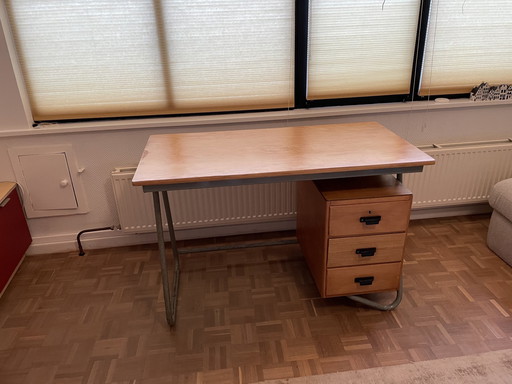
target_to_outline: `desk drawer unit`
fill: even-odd
[[[322,297],[345,296],[399,289],[404,247],[409,220],[412,194],[391,175],[343,179],[299,182],[297,188],[297,235],[305,259]]]

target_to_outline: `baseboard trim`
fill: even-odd
[[[176,231],[177,240],[182,240],[223,236],[229,236],[243,234],[295,230],[295,220],[291,220],[273,221],[238,225],[218,226],[195,229],[184,229]],[[83,234],[81,240],[85,252],[91,249],[96,249],[154,243],[157,241],[155,233],[128,234],[117,229]],[[69,252],[78,251],[78,245],[76,241],[77,233],[40,237],[34,237],[31,245],[27,251],[29,255]],[[411,220],[478,214],[490,213],[493,209],[487,204],[472,204],[467,205],[421,209],[413,209],[411,213]],[[166,233],[166,242],[169,239]]]
[[[179,240],[193,239],[237,235],[242,234],[295,230],[295,220],[281,220],[279,221],[245,224],[241,225],[218,226],[203,228],[176,230],[176,238]],[[104,248],[156,243],[157,239],[156,233],[127,234],[118,229],[95,232],[84,233],[81,237],[81,241],[83,249],[87,254],[87,250]],[[42,254],[72,252],[75,250],[78,256],[79,250],[76,238],[76,233],[51,236],[39,237],[34,237],[31,245],[27,251],[26,255],[38,255]],[[165,241],[169,241],[168,233],[164,233]]]
[[[481,203],[477,204],[472,204],[455,206],[451,206],[432,208],[413,209],[411,213],[411,220],[434,218],[446,217],[459,216],[464,216],[478,214],[486,214],[492,212],[492,209],[489,204],[485,203]]]

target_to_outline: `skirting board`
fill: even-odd
[[[265,223],[258,223],[228,226],[219,226],[210,228],[190,229],[185,229],[176,231],[176,236],[178,240],[182,240],[237,235],[243,234],[295,230],[295,220],[289,220],[287,221],[277,221]],[[97,249],[156,243],[157,239],[156,233],[128,234],[116,229],[97,232],[84,233],[81,238],[81,242],[85,252],[91,249]],[[78,255],[78,245],[76,239],[77,233],[52,236],[40,237],[34,237],[31,245],[27,251],[26,255],[35,255],[76,251]],[[166,232],[164,238],[168,241],[168,233]]]
[[[434,218],[446,217],[461,216],[477,214],[487,214],[492,212],[492,208],[486,203],[482,203],[478,204],[472,204],[456,206],[452,206],[431,208],[413,209],[411,212],[411,220]]]
[[[181,240],[222,236],[229,236],[241,234],[295,230],[295,220],[287,220],[262,223],[257,223],[196,229],[184,229],[176,232],[177,239]],[[105,230],[107,231],[85,233],[80,240],[86,253],[88,249],[96,249],[154,243],[157,241],[155,233],[133,234],[127,234],[119,230]],[[78,246],[76,240],[77,233],[42,237],[34,236],[32,244],[27,251],[27,255],[34,255],[76,251],[78,255]],[[466,205],[426,209],[416,209],[411,211],[411,220],[490,213],[492,208],[487,204],[473,204]]]

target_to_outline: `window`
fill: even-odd
[[[42,2],[27,0],[5,0],[6,8],[35,121],[141,116],[152,116],[266,110],[413,100],[439,95],[450,97],[467,96],[471,89],[482,82],[497,84],[512,82],[512,2],[505,0],[490,1],[477,0],[264,0],[251,2],[230,0],[131,0],[126,2],[103,0],[49,0]]]
[[[6,1],[35,121],[119,116],[175,114],[289,107],[293,100],[293,0],[263,0],[251,2],[224,0],[184,0],[162,1],[139,0],[123,1],[99,0],[51,0],[40,2],[29,0]]]
[[[309,21],[308,80],[307,98],[311,100],[382,95],[409,94],[413,65],[420,0],[413,1],[405,0],[387,2],[368,0],[354,1],[316,0],[311,2]]]
[[[432,0],[428,28],[420,95],[430,95],[467,93],[475,86],[483,82],[495,84],[512,84],[512,2],[508,0],[490,0],[452,1]]]

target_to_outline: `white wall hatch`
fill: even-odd
[[[19,156],[19,160],[30,198],[30,202],[34,210],[76,209],[78,206],[65,153],[52,153],[54,154],[23,155]]]
[[[79,178],[81,172],[77,167],[71,145],[58,145],[60,146],[11,148],[9,152],[17,181],[21,186],[24,197],[24,205],[28,218],[66,215],[84,213],[88,211],[82,184]]]

